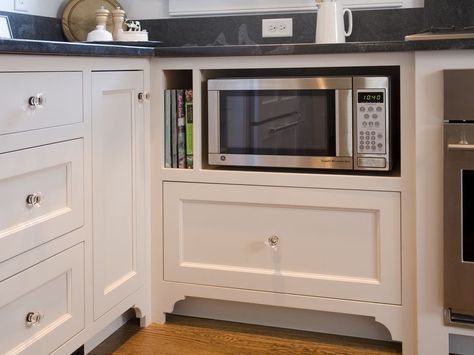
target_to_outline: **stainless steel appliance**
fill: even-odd
[[[472,70],[449,70],[444,72],[445,87],[444,162],[444,291],[445,319],[448,324],[474,326],[474,197],[474,69]]]
[[[390,78],[386,76],[333,76],[325,77],[306,77],[236,78],[214,79],[208,81],[208,153],[209,165],[260,167],[337,169],[387,171],[392,168],[390,132]]]
[[[405,41],[415,41],[438,40],[443,40],[466,39],[474,39],[474,26],[453,26],[441,27],[437,27],[433,26],[427,29],[415,34],[405,36]]]
[[[424,0],[423,17],[419,19],[418,23],[430,26],[419,33],[411,35],[405,37],[405,40],[410,41],[437,40],[467,39],[474,39],[474,1],[470,0]]]

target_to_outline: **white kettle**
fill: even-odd
[[[342,5],[337,0],[316,0],[316,4],[318,9],[317,15],[316,38],[316,43],[345,43],[345,37],[351,36],[353,24],[352,13],[349,8],[343,9]],[[348,31],[345,30],[344,20],[344,16],[347,12],[348,16]]]

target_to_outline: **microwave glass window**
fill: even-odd
[[[303,156],[332,156],[336,154],[335,141],[336,123],[335,114],[335,90],[264,90],[258,91],[244,90],[242,91],[220,91],[220,141],[221,153],[226,154],[290,155]]]
[[[474,170],[463,170],[462,173],[462,251],[463,261],[468,262],[474,262],[474,218],[473,220],[474,212]]]

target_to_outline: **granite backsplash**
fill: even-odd
[[[191,18],[171,18],[151,20],[141,20],[142,28],[149,30],[149,40],[161,40],[164,46],[188,46],[275,44],[302,43],[314,43],[317,17],[317,12],[302,13],[207,17]],[[392,9],[378,10],[363,10],[353,11],[354,29],[347,42],[398,41],[403,40],[405,35],[419,32],[431,26],[446,26],[450,25],[465,26],[474,25],[474,0],[425,0],[425,8]],[[1,15],[8,15],[12,28],[13,38],[61,41],[66,40],[62,31],[60,19],[4,12],[0,11]],[[281,18],[293,17],[293,37],[285,38],[261,38],[261,22],[263,18]]]
[[[149,31],[151,40],[161,40],[168,46],[180,46],[191,45],[195,46],[218,45],[234,45],[308,43],[314,43],[317,17],[316,12],[305,13],[263,15],[230,16],[197,18],[175,18],[155,20],[141,20],[142,26]],[[418,32],[427,26],[424,23],[424,12],[422,8],[412,9],[357,11],[353,11],[354,29],[352,34],[346,41],[384,41],[403,40],[404,35]],[[262,18],[293,18],[293,37],[283,38],[262,38]]]
[[[5,12],[0,11],[0,15],[4,15],[8,16],[12,32],[13,38],[18,39],[48,40],[53,41],[67,41],[63,33],[60,19],[40,16],[35,16],[17,13]]]
[[[467,27],[474,26],[474,0],[425,0],[425,22],[431,26],[442,27],[456,26],[463,27]]]

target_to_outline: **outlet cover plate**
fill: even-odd
[[[14,3],[14,10],[17,11],[25,12],[29,12],[29,10],[28,6],[29,0],[15,0]]]
[[[271,19],[262,19],[262,38],[271,37],[293,37],[293,25],[292,18],[273,18]]]

